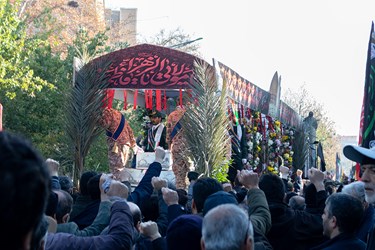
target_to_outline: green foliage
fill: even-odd
[[[128,122],[132,129],[134,134],[135,138],[139,137],[143,137],[145,136],[144,121],[144,117],[147,116],[147,112],[145,108],[141,107],[137,107],[134,111],[133,106],[134,105],[130,105],[124,113]]]
[[[217,168],[213,168],[211,173],[211,177],[215,179],[219,182],[221,183],[225,182],[229,182],[228,178],[228,172],[229,168],[233,161],[231,158],[230,160],[225,163],[219,167]]]
[[[0,72],[0,91],[5,92],[5,96],[10,99],[15,98],[17,93],[21,91],[31,96],[35,96],[35,92],[40,91],[44,87],[53,87],[40,77],[36,75],[29,65],[30,63],[30,57],[39,46],[43,45],[42,41],[38,39],[28,39],[27,37],[24,23],[17,17],[17,8],[8,1],[0,1]]]
[[[0,99],[4,107],[4,128],[11,131],[23,134],[30,139],[46,158],[53,158],[60,161],[63,165],[65,161],[63,151],[66,146],[63,139],[65,134],[62,127],[62,119],[65,102],[67,87],[72,82],[67,82],[68,76],[71,71],[60,58],[52,53],[51,48],[44,42],[29,51],[28,59],[27,63],[30,70],[41,79],[48,84],[49,88],[43,88],[39,91],[34,92],[24,91],[22,88],[15,86],[12,92],[0,91]],[[16,97],[11,100],[7,97]],[[35,40],[41,41],[38,37]]]
[[[90,37],[87,30],[83,28],[80,28],[76,35],[77,36],[75,40],[74,41],[72,46],[69,46],[69,55],[71,56],[77,54],[81,54],[85,53],[84,49],[85,50],[90,53],[90,58],[94,58],[106,52],[108,52],[112,49],[108,46],[106,46],[106,42],[108,38],[105,32],[101,32],[97,33],[94,37]]]
[[[87,155],[85,159],[85,167],[84,165],[85,170],[93,170],[99,172],[108,172],[109,170],[108,150],[106,141],[107,137],[103,130],[99,135],[98,135],[92,143],[90,147]]]

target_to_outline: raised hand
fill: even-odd
[[[259,185],[259,178],[258,174],[248,170],[240,170],[242,171],[237,171],[237,177],[240,183],[246,187],[246,188],[251,189],[259,188],[258,183]]]
[[[168,206],[178,204],[178,200],[179,198],[177,192],[171,189],[164,187],[161,189],[163,196],[163,198],[165,202]]]
[[[152,241],[156,239],[161,237],[160,232],[159,234],[157,223],[156,223],[152,221],[148,221],[146,222],[142,222],[140,225],[140,232],[145,236],[150,238],[151,240]]]

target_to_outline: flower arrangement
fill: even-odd
[[[278,174],[280,165],[283,165],[291,168],[293,163],[293,150],[292,146],[294,137],[294,133],[293,129],[287,127],[280,121],[264,115],[259,112],[247,112],[251,114],[242,120],[243,124],[245,128],[248,148],[248,156],[247,158],[248,162],[245,168],[260,172],[264,172]]]

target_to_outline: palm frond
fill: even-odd
[[[74,84],[72,88],[71,93],[68,99],[67,112],[67,116],[65,121],[67,136],[70,142],[71,148],[71,156],[73,156],[74,167],[75,171],[74,175],[75,179],[79,177],[84,168],[84,162],[92,143],[103,131],[101,127],[97,125],[103,109],[103,100],[105,100],[106,94],[105,90],[108,85],[105,73],[110,63],[110,62],[98,59],[91,62],[91,58],[87,52],[80,54],[81,67],[79,71],[75,72]]]
[[[295,170],[299,169],[302,170],[305,164],[308,159],[309,150],[308,143],[306,136],[302,129],[298,129],[295,135],[295,138],[293,142],[293,152],[294,150],[293,159],[293,163]]]
[[[194,83],[190,85],[192,89],[192,102],[194,103],[187,108],[181,122],[186,138],[186,143],[185,152],[194,162],[196,167],[196,171],[207,176],[211,176],[213,171],[226,165],[227,161],[226,156],[229,143],[229,139],[227,131],[229,120],[226,114],[226,88],[224,83],[222,92],[218,91],[218,80],[214,68],[205,62],[195,61]]]

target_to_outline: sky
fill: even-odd
[[[295,0],[271,1],[237,0],[226,1],[222,0],[191,0],[187,1],[171,0],[104,0],[107,8],[137,8],[138,21],[137,26],[138,39],[150,38],[162,29],[173,30],[179,27],[193,39],[203,37],[198,41],[203,59],[211,63],[213,58],[228,66],[249,81],[268,92],[273,75],[277,71],[280,76],[282,93],[289,89],[295,92],[303,86],[307,89],[310,95],[323,105],[329,119],[335,122],[337,134],[343,135],[358,136],[360,115],[363,96],[368,44],[372,20],[375,20],[375,1],[365,0],[358,1],[340,0],[317,0],[313,1]]]

